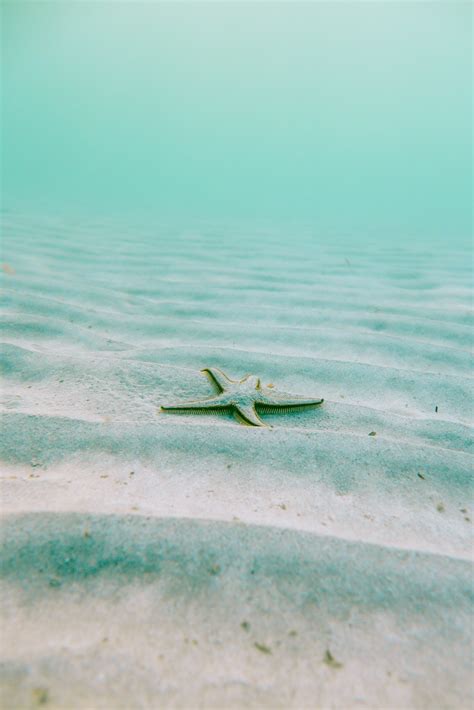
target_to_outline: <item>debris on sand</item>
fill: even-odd
[[[37,705],[45,705],[48,701],[48,689],[39,687],[41,688],[36,688],[32,690],[33,699]]]
[[[327,649],[324,658],[324,663],[330,667],[340,669],[343,665],[343,664],[339,662],[334,658],[329,649]]]
[[[266,645],[255,642],[254,645],[257,649],[263,653],[267,654],[271,654],[271,649],[267,646]]]

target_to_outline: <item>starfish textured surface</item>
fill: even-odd
[[[256,407],[284,410],[294,408],[319,405],[323,403],[324,399],[314,399],[275,391],[269,387],[262,385],[259,378],[250,374],[237,381],[231,380],[227,375],[217,368],[205,368],[202,372],[206,373],[219,389],[219,393],[212,397],[201,400],[191,401],[179,404],[160,407],[165,411],[192,411],[209,410],[232,409],[244,423],[254,426],[266,426],[257,414]]]

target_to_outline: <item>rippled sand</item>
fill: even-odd
[[[118,708],[193,707],[468,708],[471,702],[472,398],[470,253],[462,248],[342,244],[316,238],[309,230],[263,230],[201,226],[196,231],[26,218],[12,213],[4,219],[2,513],[3,521],[1,678],[5,708]],[[252,372],[280,390],[325,398],[323,407],[290,414],[263,414],[269,429],[241,426],[230,414],[178,415],[158,411],[161,404],[208,396],[213,386],[198,370],[217,365],[235,379]]]

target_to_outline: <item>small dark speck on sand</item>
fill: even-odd
[[[324,658],[324,663],[329,666],[333,668],[341,668],[342,664],[335,659],[329,650],[326,650],[326,652]]]
[[[261,652],[267,654],[271,654],[271,649],[267,646],[263,644],[256,642],[255,641],[254,646]]]
[[[246,631],[249,631],[250,627],[250,623],[247,621],[243,621],[241,624],[241,628]]]
[[[438,406],[435,406],[435,412],[438,413]]]
[[[297,636],[297,632],[296,630],[293,630],[289,631],[288,635],[292,637],[293,637]]]
[[[425,480],[425,476],[421,473],[419,473],[417,474],[419,478]]]
[[[466,508],[461,508],[460,511],[461,512],[465,514],[467,514],[467,512],[468,512]]]
[[[443,503],[438,503],[438,506],[437,504],[436,508],[438,512],[443,512],[445,511],[445,507],[444,507]]]
[[[210,572],[211,575],[218,575],[221,570],[220,565],[217,564],[213,564],[210,568],[209,572]]]
[[[49,586],[54,588],[58,588],[61,586],[61,582],[60,580],[56,578],[52,578],[49,582]]]
[[[48,689],[39,687],[41,688],[36,688],[32,690],[33,699],[37,705],[45,705],[48,701]]]
[[[371,431],[369,434],[369,436],[376,436],[376,432],[375,431]]]

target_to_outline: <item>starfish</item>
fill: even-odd
[[[219,391],[215,396],[201,400],[191,401],[179,404],[160,407],[165,411],[195,411],[232,409],[245,424],[256,426],[266,426],[257,414],[256,407],[285,411],[291,408],[298,408],[323,404],[323,399],[315,399],[274,392],[271,387],[262,385],[259,378],[250,374],[237,381],[232,380],[220,370],[216,368],[206,368],[201,371],[206,373],[217,387]]]

